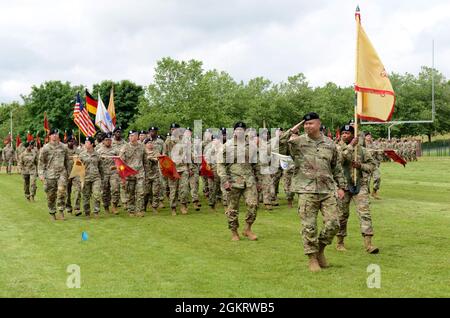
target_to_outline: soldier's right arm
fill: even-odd
[[[288,155],[288,142],[290,138],[292,135],[292,131],[293,130],[289,129],[280,136],[279,141],[279,153],[283,155]]]

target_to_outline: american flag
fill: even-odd
[[[86,109],[83,104],[79,93],[77,93],[76,104],[75,102],[73,117],[74,115],[74,121],[79,128],[82,133],[86,136],[94,136],[96,132],[95,126],[94,125]]]

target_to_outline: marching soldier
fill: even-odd
[[[321,122],[318,113],[311,112],[303,117],[303,121],[287,131],[280,137],[280,153],[286,152],[289,147],[289,152],[295,163],[295,171],[292,180],[292,191],[299,194],[298,210],[303,226],[302,232],[304,251],[309,258],[309,268],[313,273],[329,266],[324,254],[325,247],[331,244],[334,237],[339,230],[338,215],[338,210],[335,193],[337,184],[339,199],[344,197],[345,181],[338,160],[338,154],[335,143],[320,132]],[[317,219],[319,210],[322,211],[324,227],[318,236]],[[302,122],[306,133],[296,138],[291,138],[293,133],[297,133]]]
[[[188,179],[191,196],[194,207],[196,211],[199,211],[201,206],[199,199],[199,164],[195,161],[199,158],[201,151],[201,145],[197,142],[192,143],[192,129],[189,127],[187,127],[184,133],[183,140],[184,145],[185,143],[186,150],[191,152],[190,162],[188,163],[189,175]]]
[[[375,254],[379,252],[378,248],[372,245],[373,229],[369,205],[368,190],[368,181],[369,177],[376,165],[374,160],[369,152],[362,146],[358,144],[358,139],[354,135],[354,129],[351,125],[346,125],[340,129],[343,142],[340,149],[340,160],[347,185],[345,192],[344,197],[339,199],[339,231],[337,235],[337,250],[345,252],[344,239],[347,234],[347,225],[349,214],[349,206],[351,199],[355,202],[358,215],[360,222],[361,233],[364,239],[364,244],[367,252],[371,254]],[[355,150],[358,153],[355,161]],[[356,179],[356,184],[353,183]]]
[[[126,141],[122,139],[122,130],[120,126],[118,126],[113,130],[113,134],[114,138],[112,141],[112,147],[118,151],[120,154],[120,152],[122,148],[126,143]],[[127,199],[126,196],[126,191],[125,184],[121,182],[120,185],[120,200],[124,209],[126,206]]]
[[[242,234],[254,242],[258,238],[252,230],[252,226],[256,220],[258,203],[258,194],[255,173],[255,164],[251,163],[249,141],[245,137],[246,124],[242,122],[237,122],[234,127],[234,138],[227,142],[223,149],[225,162],[218,164],[218,174],[225,189],[228,193],[228,205],[226,213],[228,221],[228,226],[232,233],[232,241],[239,241],[240,237],[238,233],[239,223],[239,205],[240,197],[244,196],[245,202],[247,206],[246,226]]]
[[[25,150],[20,156],[18,162],[24,181],[24,192],[25,196],[28,201],[33,201],[36,194],[36,189],[37,167],[38,159],[37,152],[34,148],[34,142],[30,141],[25,143]]]
[[[118,214],[118,207],[120,200],[120,177],[117,170],[113,157],[119,157],[119,152],[118,147],[112,147],[112,133],[108,132],[110,133],[106,133],[105,137],[102,143],[102,146],[97,149],[97,153],[99,154],[100,158],[101,167],[103,172],[102,185],[102,199],[104,208],[106,213]],[[109,210],[111,205],[111,211]]]
[[[129,133],[129,138],[130,142],[123,146],[120,152],[120,158],[130,167],[138,172],[137,174],[126,178],[126,186],[127,204],[126,204],[129,216],[132,217],[136,216],[141,217],[145,217],[144,194],[145,171],[144,167],[145,157],[145,149],[143,144],[139,142],[139,138],[138,131],[132,130]]]
[[[80,207],[81,201],[81,184],[79,175],[68,179],[67,188],[66,208],[66,212],[72,213],[72,206],[71,197],[73,191],[74,197],[74,215],[77,216],[81,215],[81,211]],[[67,143],[67,147],[69,155],[69,169],[72,169],[74,162],[74,158],[79,157],[80,150],[77,146],[77,142],[73,136],[69,136]]]
[[[15,151],[12,145],[12,143],[10,140],[9,143],[3,148],[2,153],[2,157],[3,161],[6,166],[6,170],[7,174],[11,174],[12,172],[12,166],[14,161]]]
[[[145,173],[144,208],[146,212],[147,206],[150,201],[153,213],[156,214],[158,213],[159,200],[160,188],[160,172],[158,158],[161,154],[161,149],[151,141],[156,142],[158,141],[148,138],[144,140],[145,150],[145,159],[144,163]]]
[[[87,137],[85,143],[85,148],[80,154],[80,159],[85,166],[85,178],[83,187],[82,191],[83,197],[83,207],[86,217],[90,217],[91,211],[90,200],[92,195],[94,201],[94,217],[99,218],[101,196],[102,178],[103,173],[102,168],[100,164],[100,158],[98,153],[94,150],[95,144],[95,139],[92,137]]]
[[[41,153],[39,157],[38,172],[40,180],[44,182],[44,189],[47,195],[48,206],[50,215],[52,220],[57,220],[56,215],[58,209],[59,214],[59,220],[64,220],[64,215],[65,201],[67,192],[66,185],[67,187],[68,172],[71,167],[69,167],[69,155],[67,147],[62,143],[60,141],[58,129],[51,129],[49,137],[50,141],[42,148]]]
[[[188,151],[182,141],[181,130],[179,125],[174,122],[171,126],[171,136],[167,138],[165,145],[164,154],[170,157],[176,165],[177,171],[181,178],[173,180],[168,178],[170,207],[172,211],[172,215],[175,216],[177,212],[177,204],[179,200],[181,204],[181,214],[188,214],[188,208],[187,208],[189,192],[189,165],[186,161],[186,157],[188,156]]]

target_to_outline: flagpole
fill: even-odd
[[[12,109],[10,112],[10,126],[11,142],[11,146],[13,149],[13,125],[12,116],[13,118]]]
[[[355,93],[354,114],[354,138],[358,138],[358,118],[357,114],[358,100],[358,94],[355,87]],[[355,15],[356,23],[361,23],[360,9],[358,5],[355,12]],[[353,185],[356,186],[356,181],[357,169],[353,167]],[[357,31],[357,40],[356,57],[358,60],[359,49],[359,45],[358,28]],[[357,157],[358,143],[355,147],[354,152],[354,161],[356,162],[357,161]],[[358,74],[358,64],[356,61],[356,74]],[[356,79],[355,84],[356,87],[357,84]]]

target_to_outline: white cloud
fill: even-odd
[[[0,102],[20,99],[20,95],[29,93],[31,85],[38,85],[47,80],[60,80],[89,86],[104,79],[119,80],[128,79],[147,86],[152,80],[156,61],[166,56],[182,59],[200,59],[207,69],[214,68],[228,72],[237,80],[248,80],[259,75],[276,82],[285,80],[288,76],[303,72],[314,87],[330,81],[346,86],[353,84],[355,36],[354,13],[356,2],[351,0],[319,1],[294,0],[286,1],[234,0],[230,1],[182,0],[152,1],[130,0],[67,1],[45,0],[38,1],[28,0],[11,1],[0,0]],[[450,4],[444,0],[418,1],[359,0],[363,24],[388,71],[417,73],[421,66],[431,64],[431,39],[436,39],[436,67],[446,75],[450,74],[450,65],[446,62],[444,54],[450,51]]]

